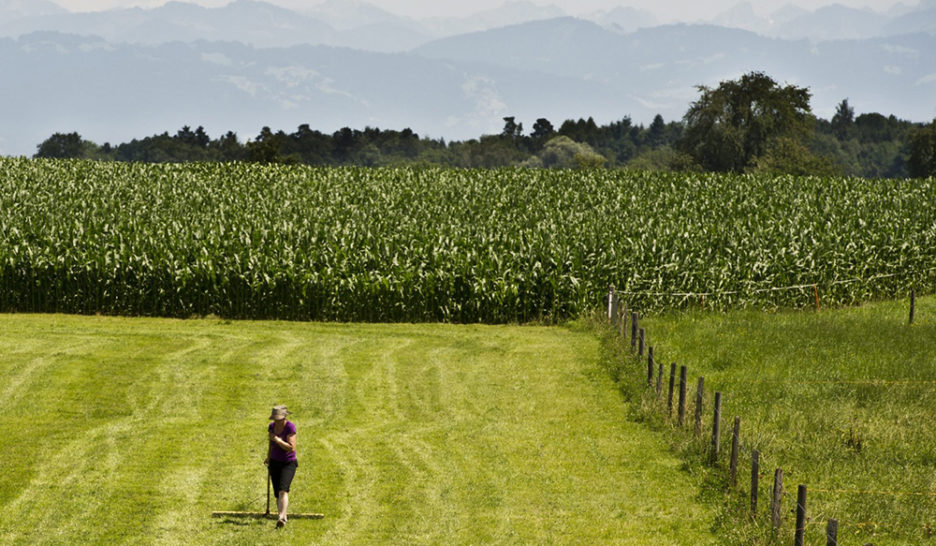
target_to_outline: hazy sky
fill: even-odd
[[[553,4],[574,15],[617,6],[631,6],[653,12],[661,22],[688,21],[710,18],[714,14],[729,8],[742,0],[709,0],[702,2],[695,0],[530,0],[540,5]],[[493,8],[502,4],[505,0],[473,0],[469,2],[462,0],[371,0],[370,3],[392,12],[418,18],[435,16],[462,15]],[[791,3],[809,9],[814,9],[823,5],[835,3],[856,7],[884,11],[901,2],[915,6],[920,0],[754,0],[750,2],[759,14],[766,15],[784,5]],[[74,11],[90,11],[121,7],[153,7],[163,4],[167,0],[54,0],[57,4]],[[299,10],[311,8],[321,3],[321,0],[265,0],[271,3]],[[207,6],[219,6],[227,4],[230,0],[185,0]]]

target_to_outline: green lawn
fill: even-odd
[[[783,543],[792,539],[797,484],[807,485],[810,522],[806,536],[808,544],[824,543],[826,520],[838,519],[840,539],[846,544],[936,544],[936,332],[936,297],[918,298],[915,323],[908,325],[908,300],[882,302],[858,307],[802,312],[673,313],[641,320],[658,362],[665,362],[667,375],[671,361],[689,367],[689,416],[693,415],[695,382],[700,374],[706,378],[705,437],[710,433],[713,391],[723,392],[723,447],[730,448],[730,428],[734,416],[741,416],[743,450],[740,486],[734,503],[724,501],[718,520],[725,532],[744,544],[767,535],[767,510],[774,469],[783,468],[785,485]],[[750,454],[753,448],[761,451],[761,510],[757,524],[749,524]],[[629,381],[646,382],[646,364],[631,368]]]
[[[715,511],[698,500],[699,483],[668,448],[666,435],[626,420],[627,406],[600,361],[601,342],[585,328],[427,325],[363,325],[22,315],[0,316],[0,543],[137,543],[385,543],[549,543],[690,544],[711,543]],[[264,466],[267,414],[274,403],[288,403],[298,427],[299,467],[292,493],[292,510],[327,514],[324,520],[296,520],[279,532],[270,521],[211,519],[212,510],[264,510],[266,497]]]

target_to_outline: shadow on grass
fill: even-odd
[[[226,515],[218,517],[216,516],[212,518],[214,523],[241,527],[248,527],[269,526],[274,524],[276,520],[276,516],[272,514],[268,515],[260,513],[247,513],[243,515]]]
[[[243,527],[247,527],[261,525],[265,523],[261,521],[238,519],[240,518],[222,518],[215,521],[215,523]]]

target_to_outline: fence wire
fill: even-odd
[[[862,282],[871,282],[877,280],[905,275],[901,273],[874,275],[865,279],[857,278],[847,279],[825,282],[817,282],[777,287],[756,288],[744,290],[698,292],[664,292],[642,291],[629,291],[615,290],[616,295],[664,297],[680,297],[684,298],[695,297],[704,297],[738,295],[795,290],[832,286]],[[920,273],[928,273],[936,270],[936,266],[918,271]]]

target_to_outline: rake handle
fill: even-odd
[[[271,478],[270,473],[267,467],[267,498],[266,511],[266,515],[270,515],[270,498]]]

